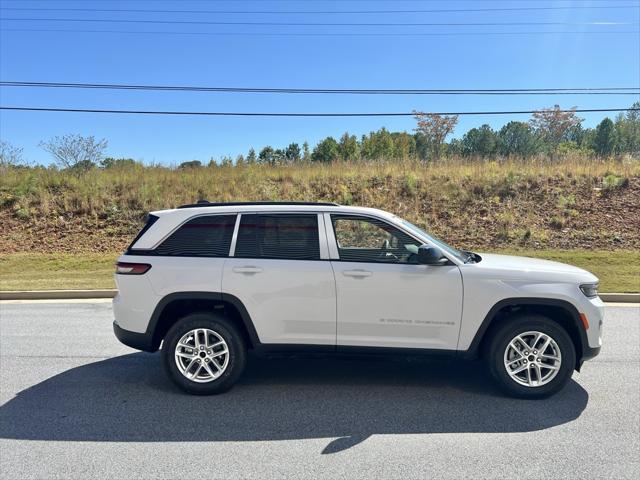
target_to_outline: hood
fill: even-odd
[[[598,278],[586,270],[573,266],[554,261],[532,258],[507,255],[489,254],[481,253],[482,261],[474,265],[484,269],[490,270],[494,273],[498,274],[501,272],[512,278],[532,279],[534,278],[544,280],[569,282],[590,283],[597,282]]]

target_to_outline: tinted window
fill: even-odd
[[[416,263],[418,248],[421,243],[400,230],[382,221],[373,218],[353,216],[343,216],[331,215],[340,258],[343,261],[387,263]]]
[[[209,257],[224,257],[228,256],[237,215],[212,215],[196,217],[184,224],[160,245],[155,249],[155,253],[159,255]]]
[[[294,214],[277,214],[267,215],[251,214],[242,216],[235,251],[235,257],[310,260],[320,260],[318,225],[317,214],[302,215]]]

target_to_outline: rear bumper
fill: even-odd
[[[146,333],[133,332],[123,329],[114,321],[113,324],[114,334],[120,342],[132,348],[139,350],[150,352],[156,351],[158,349],[153,347],[152,336]]]

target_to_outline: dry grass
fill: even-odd
[[[327,201],[375,207],[394,212],[461,247],[471,248],[600,249],[640,249],[640,161],[632,159],[622,161],[589,159],[576,156],[554,161],[548,159],[491,161],[451,159],[434,164],[425,164],[410,160],[361,163],[305,164],[272,167],[260,165],[239,167],[223,166],[183,169],[135,165],[122,168],[96,169],[80,176],[53,169],[10,169],[0,174],[0,220],[6,228],[0,242],[0,252],[40,251],[45,253],[115,251],[123,249],[140,227],[142,219],[147,212],[172,207],[204,198],[214,201],[281,200]]]
[[[497,190],[517,181],[564,176],[601,179],[610,174],[626,178],[640,175],[640,160],[621,161],[585,159],[580,157],[573,157],[560,161],[553,161],[542,159],[523,161],[468,161],[452,159],[434,164],[425,164],[412,160],[360,163],[304,164],[292,166],[263,166],[225,167],[215,166],[178,170],[161,167],[140,166],[102,170],[96,169],[80,176],[52,169],[13,169],[3,172],[0,184],[0,205],[11,206],[25,217],[36,211],[45,214],[67,212],[98,215],[107,212],[129,211],[134,213],[172,207],[202,198],[219,201],[264,200],[325,200],[352,204],[351,187],[371,187],[372,200],[379,200],[376,190],[376,182],[385,187],[391,179],[404,184],[405,190],[397,192],[409,194],[423,184],[440,190],[464,183],[470,189]]]

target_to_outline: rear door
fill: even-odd
[[[251,317],[260,341],[265,344],[301,344],[336,345],[336,304],[335,283],[327,248],[323,216],[316,213],[242,213],[232,255],[225,263],[222,284],[223,292],[233,295],[242,301]]]
[[[462,312],[462,282],[461,273],[456,265],[429,266],[417,264],[417,251],[421,242],[395,226],[381,219],[366,216],[325,214],[331,255],[338,257],[331,260],[335,273],[337,296],[337,346],[393,347],[431,349],[456,349]]]
[[[153,250],[141,252],[153,266],[145,276],[141,277],[150,281],[156,294],[161,297],[177,292],[220,292],[224,264],[229,254],[237,214],[217,214],[196,215],[183,223],[157,246]],[[137,250],[131,249],[128,253],[135,255]]]

